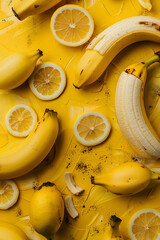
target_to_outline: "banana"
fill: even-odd
[[[151,180],[152,179],[156,180],[160,179],[160,175],[156,173],[151,172],[150,170],[140,163],[136,162],[129,162],[122,164],[112,169],[101,175],[96,176],[92,176],[91,179],[92,184],[98,184],[102,185],[112,192],[119,195],[132,195],[137,193],[145,189],[149,184]]]
[[[93,39],[87,47],[85,52],[82,56],[77,66],[76,71],[75,81],[73,85],[77,88],[81,88],[86,86],[96,81],[101,75],[117,54],[123,49],[127,46],[133,43],[141,41],[149,41],[160,42],[160,19],[148,16],[135,16],[120,21],[110,26]]]
[[[34,194],[31,200],[30,209],[30,215],[31,223],[36,231],[48,239],[51,240],[53,239],[56,232],[57,232],[61,225],[63,221],[64,215],[64,201],[61,195],[61,194],[57,188],[54,183],[48,182],[42,184],[38,190]]]
[[[15,149],[8,151],[8,153],[5,153],[0,156],[0,179],[9,179],[21,176],[30,171],[38,165],[47,155],[53,146],[58,135],[59,127],[57,115],[53,110],[50,110],[46,109],[44,114],[41,120],[38,122],[36,127],[24,141],[24,143],[19,146]]]
[[[18,0],[13,6],[12,10],[14,14],[19,20],[23,20],[29,16],[39,14],[51,8],[63,0],[26,0]]]
[[[70,216],[74,219],[79,216],[78,212],[75,207],[73,203],[73,200],[71,196],[67,196],[63,199],[65,200],[65,205],[66,209]]]
[[[160,139],[151,125],[147,117],[144,105],[143,96],[144,87],[146,79],[147,73],[147,67],[153,63],[160,60],[160,52],[157,52],[152,58],[145,62],[137,64],[134,64],[126,68],[121,74],[118,81],[116,89],[115,102],[115,106],[117,119],[121,130],[123,134],[126,139],[135,150],[141,155],[146,158],[151,157],[160,158]]]
[[[6,222],[0,222],[0,240],[29,240],[24,232],[19,228],[18,227]]]
[[[73,174],[70,172],[65,172],[64,175],[65,182],[67,186],[67,187],[71,192],[72,193],[76,195],[78,195],[84,191],[85,190],[81,188],[77,185],[76,184],[73,178]]]
[[[7,57],[0,62],[0,89],[9,90],[9,89],[13,89],[19,86],[25,82],[29,77],[32,73],[35,67],[37,60],[43,55],[42,51],[38,49],[39,50],[23,53],[15,53]]]

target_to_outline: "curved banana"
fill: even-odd
[[[137,152],[141,155],[145,157],[151,157],[160,158],[160,139],[154,130],[149,121],[147,117],[144,105],[143,96],[144,87],[146,79],[147,73],[147,67],[154,62],[159,61],[160,57],[160,52],[157,52],[152,58],[147,61],[143,63],[138,64],[134,64],[126,68],[126,70],[122,72],[119,78],[117,85],[116,91],[115,102],[116,114],[120,128],[122,132],[126,139]]]
[[[29,16],[39,14],[51,8],[57,4],[63,0],[60,0],[28,0],[20,0],[16,2],[12,9],[12,10],[14,14],[19,20],[23,20]]]
[[[31,223],[37,232],[39,233],[48,239],[53,239],[56,232],[57,232],[61,225],[63,221],[64,215],[64,201],[61,195],[61,194],[57,188],[54,183],[48,182],[42,184],[38,190],[34,194],[31,200],[30,209],[30,215]]]
[[[117,54],[123,49],[127,46],[133,43],[141,41],[149,41],[160,42],[160,19],[148,16],[134,16],[136,17],[131,17],[120,21],[110,26],[93,39],[88,46],[84,54],[81,58],[79,62],[76,70],[76,74],[75,81],[73,85],[77,88],[81,88],[90,84],[96,81],[101,75]]]
[[[72,196],[67,196],[64,198],[65,202],[65,206],[67,211],[70,216],[74,219],[79,216],[78,212],[75,207],[73,203],[73,201]]]
[[[0,89],[9,90],[9,89],[13,89],[19,86],[25,82],[29,77],[32,73],[36,65],[37,60],[43,55],[42,51],[38,49],[39,50],[23,53],[16,53],[9,56],[4,59],[0,62]]]
[[[44,114],[42,118],[37,124],[35,128],[31,133],[24,141],[24,143],[15,149],[10,150],[9,153],[5,153],[5,155],[1,155],[0,158],[0,179],[9,179],[21,176],[27,173],[36,167],[47,155],[53,146],[58,135],[59,127],[57,116],[57,112],[56,114],[53,110],[50,110],[46,109]]]
[[[92,184],[98,184],[102,185],[112,192],[119,195],[132,195],[137,193],[143,190],[147,187],[151,180],[152,179],[160,179],[160,175],[156,173],[151,172],[150,170],[143,165],[137,162],[128,162],[123,164],[122,164],[112,169],[101,175],[96,176],[92,176],[91,179]]]
[[[67,187],[73,194],[78,195],[84,191],[84,189],[80,188],[75,182],[73,178],[73,174],[70,172],[65,172],[64,175],[65,182],[67,186]]]
[[[6,222],[0,222],[0,240],[10,240],[8,239],[13,240],[29,240],[25,233],[19,228],[18,227]]]

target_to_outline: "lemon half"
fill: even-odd
[[[56,10],[52,17],[51,22],[51,29],[53,34],[57,41],[64,45],[74,47],[79,46],[87,42],[91,37],[93,33],[94,29],[94,23],[92,18],[88,11],[81,7],[76,5],[65,5],[60,8]]]
[[[82,144],[88,146],[93,146],[99,144],[105,140],[108,136],[110,132],[111,128],[110,122],[108,120],[104,115],[98,112],[87,112],[89,113],[85,113],[79,117],[75,124],[74,129],[74,133],[78,141]]]
[[[14,182],[10,180],[4,180],[2,181],[1,179],[0,184],[0,209],[7,209],[11,207],[17,202],[19,194],[19,190],[15,182]]]
[[[42,100],[52,100],[60,96],[64,90],[64,89],[66,85],[66,77],[65,73],[61,67],[53,63],[48,63],[50,62],[39,65],[31,76],[29,80],[29,84],[30,88],[35,96]]]
[[[6,125],[9,132],[11,134],[14,136],[19,137],[24,137],[28,135],[33,129],[36,124],[37,120],[37,116],[34,110],[30,107],[24,104],[17,104],[19,105],[15,105],[7,114],[6,119]]]

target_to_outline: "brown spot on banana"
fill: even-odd
[[[153,27],[157,30],[160,31],[160,25],[157,24],[153,22],[143,21],[141,22],[139,22],[139,24],[144,25],[151,27]]]
[[[124,71],[129,74],[133,74],[135,71],[135,69],[131,69],[129,68]]]

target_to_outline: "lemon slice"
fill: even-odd
[[[37,121],[37,116],[34,110],[28,106],[24,104],[17,104],[19,105],[15,105],[7,114],[6,119],[6,125],[9,132],[11,134],[17,137],[24,137],[28,135],[33,129]]]
[[[66,77],[64,72],[61,67],[55,64],[51,63],[44,63],[46,64],[42,64],[37,67],[34,72],[31,76],[29,80],[29,85],[34,95],[35,94],[39,99],[44,100],[51,100],[56,98],[61,95],[66,85]]]
[[[160,213],[154,209],[146,208],[148,209],[143,209],[134,214],[129,224],[129,233],[132,240],[159,240],[160,238],[159,234],[160,232]]]
[[[74,133],[78,141],[82,144],[88,146],[93,146],[99,144],[105,140],[108,136],[111,129],[111,126],[109,122],[105,116],[100,113],[96,112],[87,112],[89,113],[85,113],[79,117],[75,124],[74,129]]]
[[[143,8],[147,9],[149,12],[152,8],[152,5],[150,1],[151,0],[139,0],[139,2]]]
[[[52,17],[51,22],[51,29],[54,36],[57,40],[59,42],[64,45],[74,47],[79,46],[83,44],[89,40],[93,33],[94,29],[94,23],[92,18],[90,14],[83,8],[76,5],[65,5],[60,8],[56,10]]]
[[[14,181],[8,180],[4,180],[2,181],[1,179],[0,184],[0,209],[7,209],[11,207],[17,202],[19,194],[19,191],[17,186]]]

